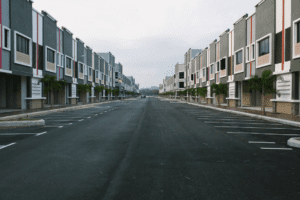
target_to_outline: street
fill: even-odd
[[[99,105],[92,108],[50,114],[34,118],[46,120],[46,125],[41,127],[31,127],[0,130],[0,199],[11,200],[78,199],[137,199],[142,200],[151,199],[155,200],[162,199],[202,199],[217,200],[228,199],[232,200],[239,199],[273,199],[300,199],[300,171],[296,168],[300,166],[300,150],[287,146],[287,140],[292,137],[300,136],[300,128],[265,121],[189,105],[164,99],[148,97]]]

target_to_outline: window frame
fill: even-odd
[[[179,82],[179,89],[184,89],[185,87],[184,86],[184,82]],[[180,87],[180,85],[181,83],[183,87]]]
[[[293,59],[300,58],[300,55],[295,55],[295,45],[299,43],[298,40],[298,35],[300,38],[300,29],[299,31],[300,27],[299,25],[300,23],[300,18],[299,18],[293,21],[293,23],[292,28],[293,26],[293,35],[292,33],[293,37],[292,48],[293,49],[292,52],[293,55],[292,56]]]
[[[249,63],[250,61],[250,46],[252,45],[248,45],[246,48],[246,55],[245,53],[246,59],[246,63]]]
[[[65,76],[67,76],[72,77],[73,73],[73,69],[74,65],[73,67],[73,61],[72,63],[73,58],[69,56],[65,55]],[[66,72],[66,69],[71,69],[72,71],[72,75],[68,75]],[[68,68],[67,65],[67,61],[69,58],[71,62],[70,63],[71,68]]]
[[[56,67],[57,65],[57,56],[56,58],[57,53],[52,49],[51,48],[47,48],[46,54],[47,52],[46,60],[47,58],[46,62],[49,62],[55,64]],[[52,60],[48,60],[50,56],[49,57],[50,53],[49,55],[48,52],[53,53],[53,62]]]
[[[45,47],[45,53],[44,51],[45,57],[45,58],[44,62],[46,67],[45,66],[45,70],[49,72],[56,73],[57,69],[56,71],[56,65],[57,67],[56,62],[56,52],[57,54],[56,50],[48,46]],[[52,64],[55,64],[55,69],[54,71],[50,70],[47,68],[48,56],[48,49],[53,51],[55,56],[54,57],[54,63]]]
[[[83,63],[79,61],[78,62],[78,78],[82,80],[84,79],[84,63]],[[82,73],[83,74],[83,78],[81,78],[79,77],[79,73]],[[80,66],[82,66],[82,71],[80,71]]]
[[[14,31],[14,63],[29,67],[32,67],[32,38],[29,37],[17,31]],[[30,63],[29,65],[25,63],[19,62],[16,60],[17,44],[17,35],[21,36],[29,40],[29,49]]]
[[[256,68],[259,68],[271,65],[273,61],[271,60],[273,59],[272,52],[272,33],[270,33],[262,37],[257,40],[256,39],[255,46],[255,50],[256,52],[255,51],[256,61]],[[269,38],[269,62],[265,64],[258,66],[259,50],[259,42],[267,38],[268,36]],[[266,53],[265,55],[267,55]]]
[[[256,56],[255,52],[256,54],[255,43],[253,43],[249,46],[251,46],[252,53],[250,59],[250,61],[254,61],[255,59],[255,54]]]
[[[234,65],[233,74],[236,74],[244,72],[245,59],[244,55],[244,51],[245,51],[244,47],[240,49],[238,49],[238,50],[234,52],[234,61],[233,59]],[[241,59],[242,57],[242,62],[238,64],[237,64],[237,54],[241,52],[242,54]],[[241,64],[242,64],[242,70],[240,71],[235,72],[237,71],[235,71],[236,65],[238,65]]]
[[[243,51],[239,51],[235,53],[235,59],[236,57],[235,61],[235,65],[239,65],[243,63]],[[238,54],[241,54],[241,56],[238,56]],[[238,62],[239,61],[241,62]]]
[[[264,56],[265,55],[270,54],[270,38],[266,37],[268,38],[265,38],[262,40],[258,42],[258,47],[259,45],[258,49],[259,47],[258,57]],[[263,43],[263,42],[267,41],[268,41],[268,45]]]
[[[184,73],[185,72],[179,72],[179,79],[184,79]],[[183,76],[181,76],[182,74]]]
[[[11,51],[11,29],[3,25],[2,24],[3,29],[2,27],[2,49],[9,51]],[[5,47],[5,39],[6,39],[5,35],[5,31],[8,31],[8,40],[7,38],[8,43],[8,47]]]

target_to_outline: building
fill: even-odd
[[[115,89],[115,83],[113,78],[115,58],[111,53],[104,53],[96,54],[91,47],[85,45],[83,41],[78,38],[74,39],[72,32],[65,27],[58,27],[56,19],[46,11],[38,12],[32,7],[33,1],[29,0],[1,0],[0,25],[1,30],[0,51],[0,108],[5,109],[33,109],[46,107],[52,105],[60,105],[77,104],[78,102],[89,103],[99,101],[105,97],[105,92],[95,92],[95,87],[100,86],[105,86],[106,88]],[[67,83],[59,91],[49,90],[46,83],[41,80],[46,77],[51,77],[58,81]],[[87,84],[91,86],[91,92],[79,92],[79,86]],[[106,94],[110,98],[111,94]]]

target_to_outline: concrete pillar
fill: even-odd
[[[272,113],[277,113],[277,102],[273,101],[272,104]]]
[[[6,78],[4,77],[0,77],[0,108],[6,108],[6,97],[7,99],[6,92],[7,88],[6,87]]]
[[[292,103],[292,108],[291,112],[292,110],[292,115],[296,116],[297,115],[299,114],[299,103]]]
[[[25,98],[27,97],[27,78],[23,76],[21,78],[21,109],[26,109],[26,105],[27,103]]]

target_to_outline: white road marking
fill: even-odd
[[[0,149],[4,149],[5,148],[13,145],[17,143],[13,143],[3,146],[1,146]]]
[[[275,142],[271,142],[259,141],[248,141],[248,143],[253,144],[277,144]]]
[[[95,114],[95,116],[98,116],[98,114]]]
[[[72,125],[74,123],[69,123],[69,125]]]
[[[34,136],[39,136],[44,134],[48,132],[44,132],[42,133],[37,134]]]
[[[1,133],[0,136],[11,135],[33,135],[37,133]]]
[[[282,136],[300,136],[300,134],[285,134],[271,133],[263,133],[249,132],[226,132],[229,134],[245,134],[260,135],[267,135]]]
[[[63,128],[63,126],[53,126],[55,125],[51,126],[50,125],[48,126],[43,126],[46,127],[52,127]]]
[[[215,126],[213,127],[220,128],[241,128],[256,129],[271,129],[286,130],[300,130],[300,129],[285,128],[275,128],[261,127],[249,127],[235,126]]]
[[[262,147],[259,149],[268,150],[294,150],[291,148],[272,148],[266,147]]]
[[[90,118],[92,117],[88,117],[86,118]]]
[[[216,120],[229,121],[236,121],[236,119],[216,119]],[[241,119],[238,121],[260,121],[258,120],[245,120]]]
[[[80,122],[84,120],[85,119],[82,119],[78,121],[80,121]]]
[[[218,123],[216,124],[220,123],[224,123],[235,124],[259,124],[264,125],[262,124],[269,125],[277,125],[281,126],[283,124],[273,124],[259,123],[247,123],[233,122],[212,122],[206,121],[203,123]]]

